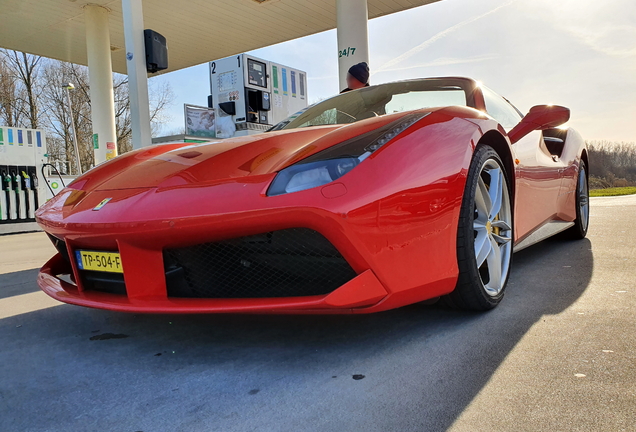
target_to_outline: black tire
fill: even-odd
[[[477,147],[472,159],[467,179],[460,212],[457,235],[457,255],[459,271],[459,277],[455,290],[443,298],[445,304],[454,308],[473,311],[487,311],[497,306],[503,298],[512,262],[513,219],[512,204],[510,186],[510,177],[506,174],[504,165],[492,146],[482,145]],[[506,237],[508,241],[501,243],[501,250],[505,249],[505,255],[500,255],[502,264],[500,270],[500,280],[497,286],[501,287],[498,293],[487,287],[490,281],[484,282],[484,266],[488,266],[490,261],[482,259],[481,270],[478,266],[476,248],[478,234],[476,222],[480,218],[476,202],[476,195],[480,177],[486,182],[490,175],[484,170],[487,165],[492,166],[497,164],[501,170],[502,185],[500,189],[503,199],[507,199],[507,207],[508,229],[492,228],[492,224],[487,224],[487,235],[494,236],[495,231],[498,238]],[[492,181],[487,185],[489,194]],[[502,268],[507,269],[504,276]]]
[[[587,174],[587,167],[584,161],[581,159],[577,183],[575,201],[576,218],[574,221],[574,226],[563,232],[563,236],[568,239],[575,240],[580,240],[586,237],[589,225],[589,188]]]

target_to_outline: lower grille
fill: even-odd
[[[79,270],[80,277],[82,281],[82,285],[86,291],[97,291],[109,293],[126,295],[127,293],[125,284],[123,274],[119,273],[112,273],[83,270]]]
[[[168,297],[221,298],[267,298],[324,295],[333,291],[356,276],[355,272],[332,244],[318,232],[304,228],[294,228],[220,242],[206,243],[184,248],[164,250],[164,257]]]

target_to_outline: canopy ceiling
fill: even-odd
[[[143,0],[144,28],[150,28],[167,37],[169,53],[169,72],[175,70],[328,30],[336,27],[336,0]],[[83,8],[88,2],[78,0],[0,0],[0,46],[6,48],[80,64],[87,65]],[[120,73],[126,73],[124,41],[121,0],[92,0],[92,4],[101,5],[111,10],[109,20],[113,70]],[[368,0],[369,18],[374,18],[434,2],[440,0]]]

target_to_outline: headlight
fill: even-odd
[[[415,123],[431,113],[414,113],[403,117],[396,121],[370,132],[333,146],[280,171],[268,189],[267,195],[271,196],[300,191],[324,185],[338,179],[350,171],[370,155],[386,144]]]
[[[299,191],[323,185],[331,182],[339,178],[351,170],[360,162],[358,158],[341,158],[314,162],[297,164],[281,171],[274,180],[269,188],[268,193],[269,196],[277,195]]]

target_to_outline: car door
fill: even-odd
[[[546,146],[541,131],[534,131],[524,137],[513,145],[513,150],[516,167],[514,216],[515,220],[515,242],[525,237],[542,225],[555,217],[558,207],[558,198],[560,193],[562,172],[566,165],[558,158],[551,155]],[[507,132],[519,123],[522,118],[518,110],[505,99],[487,88],[482,87],[482,92],[488,114],[497,120]]]
[[[568,128],[555,128],[542,131],[545,144],[553,158],[558,158],[560,162],[563,166],[561,174],[561,187],[558,201],[557,218],[564,220],[571,220],[576,217],[576,213],[574,209],[577,183],[578,177],[578,150],[571,151],[572,148],[578,149],[579,141],[583,139],[574,131]]]
[[[534,131],[513,145],[517,162],[515,213],[516,217],[515,224],[516,229],[515,240],[523,238],[545,223],[555,218],[559,207],[558,202],[560,194],[562,173],[565,165],[558,157],[554,157],[546,150],[541,131]]]

